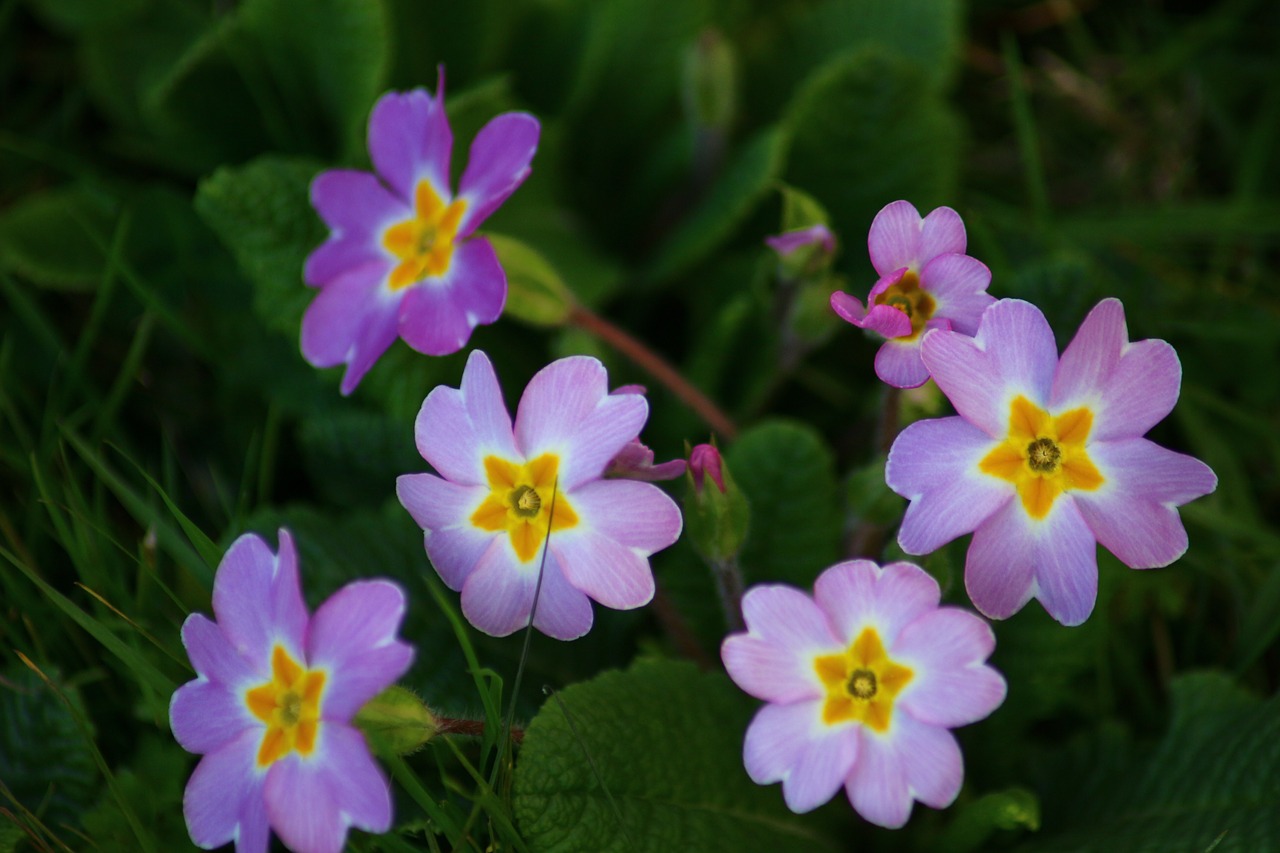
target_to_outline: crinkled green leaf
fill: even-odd
[[[100,194],[82,186],[66,186],[28,196],[0,213],[0,269],[6,269],[45,287],[70,290],[88,290],[99,284],[107,264],[106,244],[110,241],[114,218],[113,203]]]
[[[749,581],[778,580],[808,588],[820,572],[838,559],[841,535],[840,506],[832,453],[814,428],[797,422],[769,421],[745,431],[727,451],[727,459],[750,506],[750,529],[741,562]]]
[[[787,121],[792,137],[786,180],[819,200],[831,215],[833,228],[847,243],[865,234],[877,210],[895,199],[907,198],[923,211],[954,200],[959,164],[960,133],[956,118],[920,67],[892,53],[870,49],[833,60],[810,77],[791,104]]]
[[[836,849],[814,820],[788,812],[777,789],[757,786],[748,779],[741,761],[742,738],[754,704],[721,674],[700,673],[691,663],[644,660],[625,672],[611,671],[553,694],[526,730],[516,767],[513,808],[520,830],[533,850],[569,853],[738,850],[801,851]]]

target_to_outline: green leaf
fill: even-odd
[[[526,323],[537,326],[561,326],[567,321],[573,304],[573,297],[558,273],[538,251],[517,240],[503,236],[491,234],[487,236],[495,250],[507,276],[508,292],[504,313]]]
[[[99,283],[107,266],[106,247],[110,240],[114,217],[113,204],[102,195],[82,186],[66,186],[26,197],[0,215],[0,267],[46,287],[67,290],[89,290]]]
[[[1280,816],[1274,806],[1280,798],[1280,695],[1261,702],[1242,691],[1230,678],[1218,672],[1183,675],[1172,683],[1173,714],[1167,732],[1149,756],[1120,766],[1095,764],[1096,750],[1068,749],[1063,762],[1051,769],[1058,785],[1042,795],[1045,829],[1019,851],[1108,851],[1112,850],[1171,851],[1252,851],[1280,849]]]
[[[984,849],[983,845],[997,832],[1023,829],[1038,830],[1040,826],[1040,805],[1035,795],[1024,788],[1012,788],[987,794],[958,808],[953,819],[931,848],[942,853],[964,853]]]
[[[662,281],[672,278],[706,257],[728,238],[767,193],[782,171],[786,156],[787,141],[784,133],[775,127],[757,134],[747,142],[732,163],[712,186],[710,191],[660,249],[647,275],[651,281]]]
[[[298,445],[308,472],[327,501],[340,506],[353,506],[363,504],[381,504],[394,491],[396,476],[420,469],[425,465],[415,449],[413,419],[399,420],[365,410],[340,409],[324,416],[304,419],[298,429]]]
[[[302,283],[302,269],[307,255],[326,238],[324,226],[310,210],[308,185],[320,166],[309,161],[271,156],[265,156],[242,166],[223,167],[199,184],[195,209],[226,245],[255,286],[253,306],[256,314],[269,327],[296,338],[299,333],[303,313],[315,293]]]
[[[808,80],[791,105],[787,120],[792,136],[786,181],[813,195],[830,213],[834,230],[848,242],[866,233],[875,212],[894,199],[907,198],[924,211],[954,199],[958,174],[960,137],[958,121],[919,67],[893,54],[871,49],[840,58],[824,66]]]
[[[145,827],[159,849],[166,851],[193,851],[197,849],[191,842],[182,813],[183,794],[192,765],[186,755],[167,738],[149,736],[144,739],[129,767],[119,771],[116,777],[117,790]],[[114,798],[106,794],[96,806],[83,815],[83,824],[86,832],[101,849],[128,850],[137,846],[133,832]]]
[[[829,215],[819,202],[807,193],[782,183],[778,188],[782,198],[783,209],[780,233],[803,229],[820,224],[826,225],[830,223]]]
[[[136,14],[147,5],[148,0],[115,0],[106,4],[98,0],[28,0],[28,4],[36,14],[58,28],[70,32],[75,32],[115,22]]]
[[[763,423],[743,433],[725,454],[737,481],[748,500],[751,512],[748,538],[740,560],[748,581],[781,580],[808,588],[820,571],[838,560],[841,530],[838,493],[834,470],[834,457],[814,428],[802,424],[783,420]]]
[[[611,671],[552,695],[527,728],[516,767],[513,806],[518,825],[533,851],[588,851],[767,850],[774,851],[835,849],[813,820],[787,812],[779,791],[751,783],[741,763],[742,740],[753,704],[722,675],[701,673],[690,663],[644,660],[625,672]]]

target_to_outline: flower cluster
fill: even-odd
[[[389,830],[392,812],[389,785],[351,721],[361,706],[405,673],[413,658],[413,648],[395,638],[404,610],[404,593],[386,580],[348,583],[309,616],[301,595],[297,553],[289,532],[281,530],[278,556],[255,534],[240,536],[227,551],[214,578],[213,603],[216,621],[192,613],[182,626],[182,639],[198,676],[174,692],[169,714],[174,737],[188,751],[203,755],[184,792],[184,813],[193,842],[208,849],[234,840],[238,853],[267,850],[270,828],[294,851],[339,851],[343,848],[349,825],[377,833]]]

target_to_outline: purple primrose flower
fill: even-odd
[[[461,350],[478,324],[493,323],[500,315],[506,299],[506,276],[490,243],[473,232],[527,179],[541,129],[536,119],[526,113],[505,113],[491,120],[476,136],[455,197],[450,190],[451,129],[444,111],[443,71],[433,100],[424,89],[384,94],[371,110],[367,143],[376,174],[348,169],[324,171],[311,183],[311,203],[331,230],[329,239],[308,256],[304,272],[306,282],[321,289],[303,319],[301,346],[305,358],[318,368],[347,364],[340,391],[348,395],[398,335],[422,354],[443,355]]]
[[[831,296],[831,307],[841,318],[858,327],[871,330],[887,338],[875,357],[876,376],[891,386],[906,388],[921,386],[930,376],[920,356],[920,345],[928,329],[952,329],[972,336],[985,309],[995,301],[986,291],[992,275],[985,265],[966,254],[966,233],[960,216],[949,207],[939,207],[922,219],[913,205],[900,199],[884,207],[873,220],[868,239],[870,258],[879,278],[869,294],[866,307],[850,294],[838,291]]]
[[[683,522],[677,505],[659,487],[632,479],[604,479],[607,467],[637,436],[648,416],[648,401],[639,393],[609,393],[605,367],[595,358],[576,356],[557,360],[534,375],[519,402],[514,429],[489,357],[477,349],[468,358],[460,388],[436,387],[426,398],[416,421],[416,447],[437,473],[402,474],[396,485],[400,501],[425,531],[425,548],[434,567],[449,588],[461,591],[462,612],[480,631],[505,637],[528,623],[545,544],[547,555],[534,626],[557,639],[572,639],[587,634],[594,620],[590,600],[618,610],[646,605],[656,589],[647,557],[676,541]]]
[[[882,567],[863,559],[834,564],[817,578],[812,596],[786,585],[760,585],[748,591],[742,602],[748,632],[731,635],[722,644],[722,659],[731,678],[746,692],[769,703],[759,710],[746,731],[743,759],[749,776],[760,785],[781,781],[785,804],[796,813],[808,812],[828,801],[842,786],[855,810],[870,822],[893,829],[906,823],[915,800],[938,809],[948,806],[960,791],[964,761],[950,729],[985,718],[1003,701],[1007,688],[1001,675],[984,663],[994,648],[994,633],[979,617],[955,607],[941,607],[938,583],[917,565],[901,562]]]
[[[391,826],[392,806],[389,785],[351,720],[361,706],[401,676],[412,662],[413,648],[395,638],[405,608],[401,588],[384,580],[348,583],[309,616],[301,594],[296,550],[290,534],[281,529],[279,556],[257,535],[246,534],[231,544],[216,573],[212,597],[216,621],[192,613],[182,626],[182,638],[198,677],[173,693],[169,716],[175,738],[187,751],[203,755],[185,789],[183,808],[191,838],[199,847],[212,848],[234,841],[238,853],[266,853],[271,828],[297,853],[337,853],[344,847],[348,826],[384,833]]]
[[[897,438],[889,455],[885,479],[894,491],[910,500],[898,539],[907,553],[926,554],[965,533],[974,532],[965,567],[966,587],[975,606],[990,618],[1007,618],[1035,596],[1055,620],[1067,625],[1081,624],[1092,613],[1097,593],[1096,543],[1100,543],[1131,568],[1166,567],[1185,552],[1189,540],[1175,508],[1216,489],[1215,473],[1197,459],[1161,447],[1141,437],[1172,410],[1179,393],[1181,367],[1173,348],[1162,340],[1129,341],[1122,303],[1108,298],[1092,309],[1060,360],[1052,331],[1038,308],[1020,300],[1002,300],[985,312],[975,338],[947,331],[929,332],[922,345],[923,362],[960,416],[915,422]]]

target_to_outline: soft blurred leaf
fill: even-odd
[[[490,234],[488,238],[495,250],[507,277],[508,293],[504,313],[526,323],[537,326],[562,326],[568,318],[573,304],[573,297],[558,273],[539,252],[526,244],[505,236]]]
[[[795,230],[801,230],[818,224],[829,225],[829,216],[820,203],[809,194],[785,184],[780,184],[778,188],[781,195],[783,208],[781,225],[778,233],[784,233]]]
[[[323,417],[305,419],[299,426],[298,446],[309,474],[327,500],[338,506],[353,506],[363,504],[381,504],[394,491],[396,476],[421,469],[425,465],[415,449],[412,420],[399,421],[368,411],[339,410]]]
[[[516,769],[513,810],[523,834],[533,851],[621,851],[732,850],[807,851],[836,848],[811,822],[787,812],[777,791],[753,784],[741,764],[741,742],[753,703],[719,674],[704,674],[688,663],[644,661],[623,672],[609,672],[551,695],[527,729]]]
[[[119,771],[116,776],[117,789],[163,851],[186,851],[197,849],[191,842],[183,816],[183,792],[191,767],[189,759],[169,741],[150,736],[144,740],[129,768]],[[100,849],[128,850],[136,847],[136,841],[131,828],[112,797],[105,796],[98,804],[83,815],[83,827]]]
[[[32,195],[11,206],[0,215],[0,267],[48,288],[75,290],[89,290],[100,282],[107,264],[106,245],[109,241],[114,217],[113,204],[100,194],[81,186],[67,186]]]
[[[1006,790],[986,794],[957,808],[953,817],[933,848],[941,853],[967,853],[980,849],[998,832],[1025,829],[1034,831],[1040,828],[1040,806],[1035,794],[1023,788],[1011,788]]]

